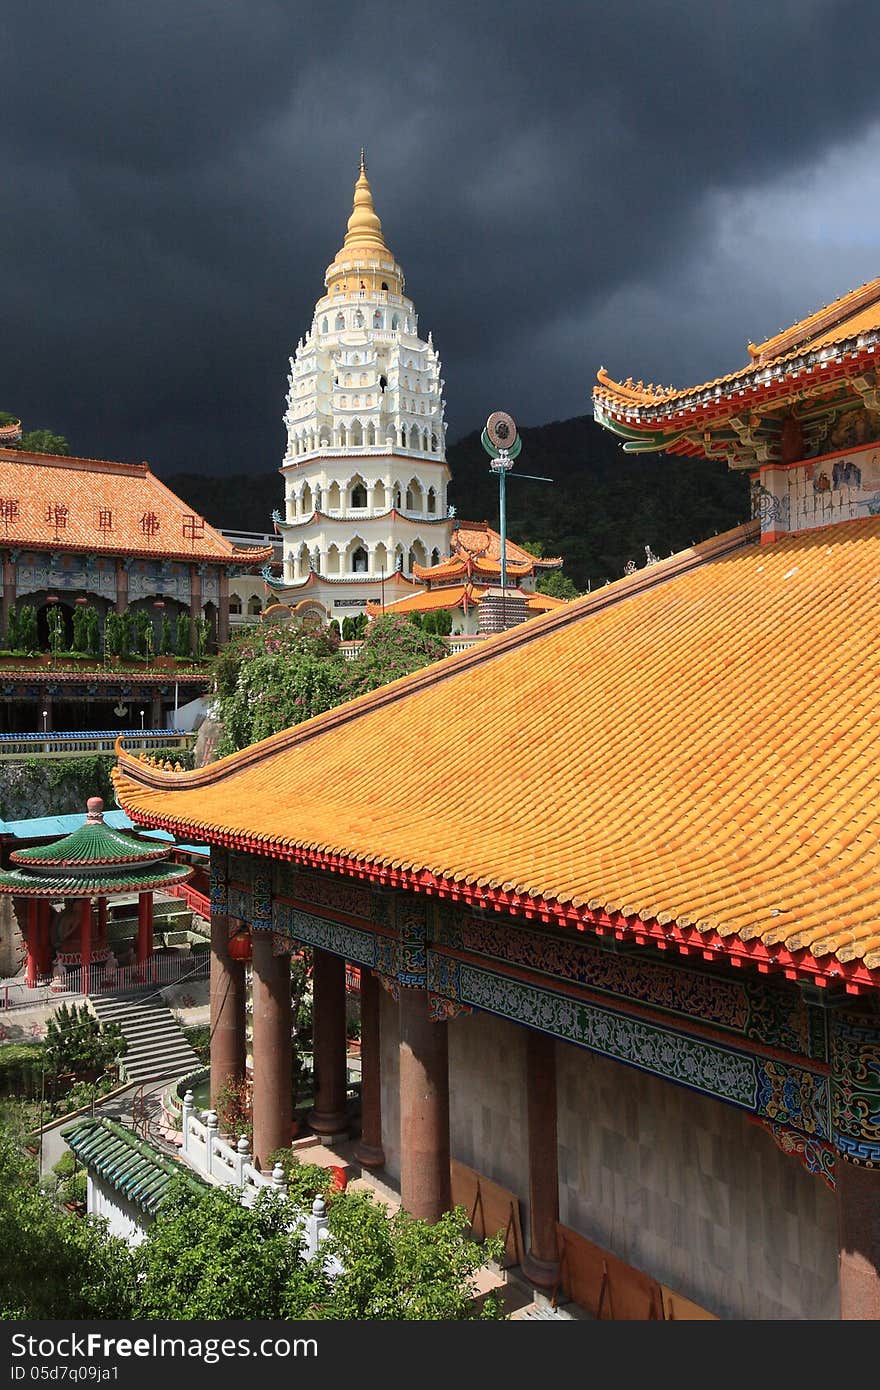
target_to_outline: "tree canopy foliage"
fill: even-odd
[[[48,429],[38,429],[22,434],[20,443],[15,446],[25,452],[61,455],[67,456],[70,452],[68,441],[64,436],[56,434]]]
[[[219,752],[229,753],[303,721],[345,701],[417,669],[446,654],[446,647],[438,638],[422,632],[402,616],[387,615],[371,622],[356,661],[346,661],[339,653],[339,637],[334,629],[296,621],[284,624],[259,624],[235,635],[214,660],[219,718],[225,729]]]

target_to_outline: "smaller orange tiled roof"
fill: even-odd
[[[550,595],[536,592],[527,596],[527,607],[530,612],[537,613],[547,612],[565,606],[570,601]]]
[[[367,615],[372,618],[391,613],[423,612],[449,608],[466,607],[470,604],[478,603],[485,593],[485,589],[468,585],[451,585],[441,588],[421,591],[394,602],[383,605],[373,602],[367,604]]]
[[[15,508],[4,518],[6,543],[35,549],[80,550],[101,554],[133,554],[183,560],[250,564],[265,563],[273,558],[272,548],[238,549],[159,480],[145,463],[131,465],[110,461],[30,453],[11,448],[0,448],[0,497]]]
[[[485,522],[461,521],[452,534],[450,556],[444,558],[435,567],[413,565],[413,573],[416,578],[433,582],[446,579],[484,575],[491,583],[500,575],[501,535]],[[534,574],[536,569],[557,569],[563,564],[562,557],[536,557],[515,542],[506,539],[506,573],[513,578],[523,578]]]

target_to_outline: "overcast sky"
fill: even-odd
[[[685,386],[745,364],[745,348],[880,272],[880,23],[876,6],[852,0],[654,0],[373,4],[274,0],[8,0],[0,13],[0,265],[0,408],[67,435],[75,453],[151,462],[157,471],[264,471],[281,463],[288,358],[310,323],[326,267],[344,236],[361,143],[388,243],[403,265],[424,335],[431,329],[443,363],[449,437],[455,439],[501,407],[527,425],[586,413],[596,369]]]

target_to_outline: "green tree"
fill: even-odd
[[[35,1164],[26,1159],[7,1133],[0,1134],[0,1248],[8,1253],[0,1263],[0,1320],[125,1319],[134,1316],[134,1267],[131,1252],[124,1242],[108,1235],[103,1223],[60,1210],[51,1196],[40,1190]]]
[[[345,672],[341,659],[317,656],[304,652],[279,651],[259,653],[241,667],[234,692],[219,699],[220,715],[224,728],[224,746],[228,752],[240,748],[299,723],[340,703],[343,696]]]
[[[108,613],[105,620],[105,648],[108,654],[124,659],[128,657],[130,652],[132,636],[132,626],[130,614],[127,610],[123,613]]]
[[[478,1314],[475,1308],[475,1273],[490,1259],[501,1260],[504,1242],[498,1237],[480,1246],[468,1238],[468,1216],[462,1206],[442,1215],[434,1226],[412,1217],[402,1209],[389,1218],[383,1205],[374,1202],[369,1192],[347,1192],[331,1202],[328,1213],[330,1234],[323,1246],[327,1253],[336,1255],[344,1269],[330,1284],[320,1307],[320,1318],[339,1320],[439,1320],[496,1319],[504,1316],[497,1299],[487,1298]]]
[[[101,1024],[85,1004],[77,1006],[62,1004],[47,1021],[43,1055],[48,1075],[55,1077],[62,1073],[84,1074],[91,1073],[97,1074],[110,1068],[126,1052],[126,1043],[118,1024]]]
[[[73,617],[73,639],[72,644],[73,650],[91,655],[97,654],[98,648],[99,622],[97,611],[90,605],[83,605],[79,604],[74,608]]]
[[[134,610],[132,625],[133,639],[133,647],[135,652],[147,658],[153,654],[153,627],[151,615],[144,607]]]
[[[16,650],[32,653],[36,652],[39,648],[37,615],[35,607],[30,604],[24,604],[13,610],[10,616],[10,635],[14,630],[14,645]],[[8,638],[11,646],[13,643],[13,635]]]
[[[58,435],[47,429],[38,429],[22,435],[20,443],[16,447],[26,452],[60,455],[69,455],[70,451],[68,441],[64,436]]]
[[[367,631],[357,660],[347,663],[344,688],[346,697],[350,698],[374,689],[390,681],[419,669],[447,654],[445,645],[439,637],[420,631],[403,615],[387,614],[373,620]]]
[[[191,650],[191,629],[189,612],[182,611],[177,614],[175,633],[176,654],[180,657],[189,657]]]
[[[163,655],[173,654],[173,643],[171,623],[169,615],[164,613],[161,621],[159,641],[159,653]]]
[[[238,1195],[230,1189],[214,1189],[198,1195],[182,1183],[168,1196],[142,1244],[133,1252],[138,1278],[138,1316],[156,1319],[261,1319],[306,1317],[322,1295],[325,1280],[319,1268],[311,1268],[301,1254],[300,1240],[288,1230],[296,1210],[270,1191],[260,1193],[252,1209],[241,1206]]]
[[[536,590],[541,593],[561,599],[570,600],[580,596],[579,592],[571,580],[559,571],[555,571],[548,574],[542,574],[536,584]]]
[[[54,655],[58,655],[62,650],[65,644],[65,622],[64,615],[58,605],[48,608],[47,617],[47,625],[49,648]]]

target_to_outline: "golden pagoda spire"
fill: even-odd
[[[366,174],[365,151],[361,147],[359,175],[355,185],[352,213],[348,220],[344,246],[360,246],[376,248],[388,252],[382,233],[381,223],[374,206],[371,188]]]

